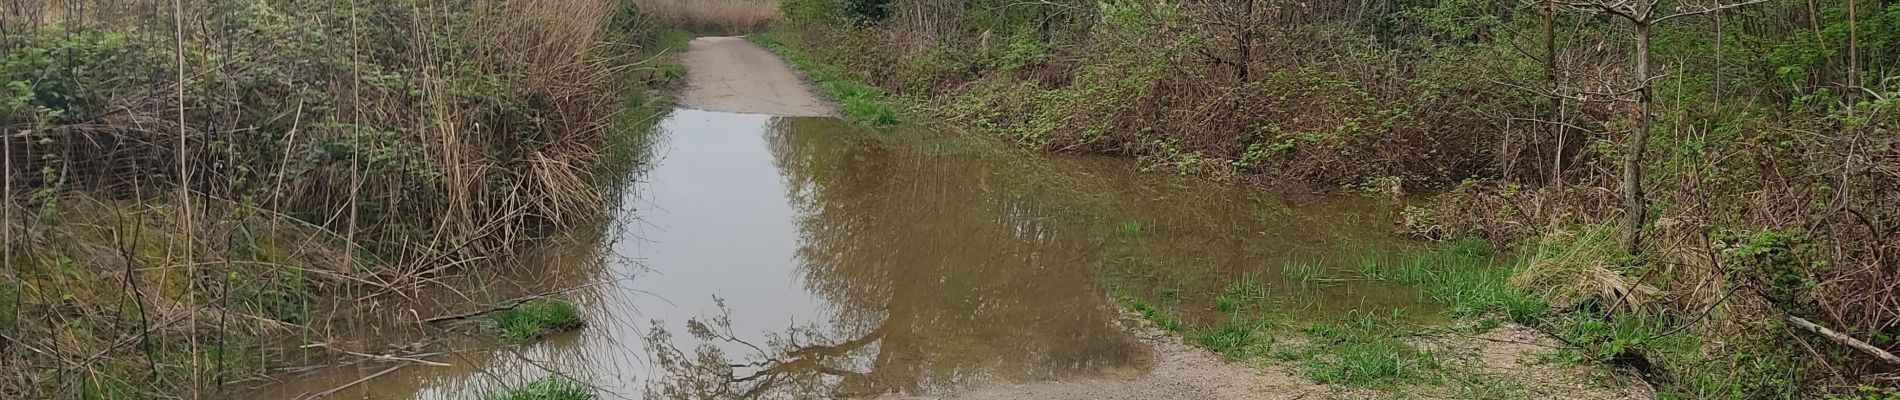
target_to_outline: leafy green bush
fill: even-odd
[[[35,34],[28,37],[20,52],[11,50],[0,55],[0,83],[5,85],[5,96],[0,96],[0,127],[8,127],[38,119],[54,124],[70,124],[91,120],[110,111],[113,103],[152,90],[155,79],[174,74],[170,56],[161,51],[164,47],[148,38],[115,31],[84,30],[67,34]]]
[[[830,24],[850,23],[855,24],[865,24],[883,21],[889,17],[893,5],[891,0],[785,0],[780,3],[780,9],[785,16],[793,21],[801,23]]]

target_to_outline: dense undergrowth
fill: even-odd
[[[1512,2],[1476,0],[1381,3],[1046,1],[798,0],[783,3],[789,21],[764,40],[813,73],[830,96],[903,99],[911,110],[1040,149],[1132,155],[1154,170],[1219,179],[1315,184],[1353,192],[1434,194],[1403,214],[1403,230],[1427,239],[1476,237],[1511,248],[1517,259],[1483,268],[1439,268],[1456,262],[1404,260],[1366,266],[1359,278],[1416,285],[1457,318],[1493,315],[1536,327],[1569,343],[1569,360],[1638,370],[1668,398],[1748,398],[1865,395],[1864,387],[1895,387],[1899,367],[1789,321],[1811,321],[1885,352],[1900,349],[1900,288],[1891,285],[1900,262],[1900,151],[1894,70],[1900,66],[1900,7],[1883,3],[1717,2]],[[1244,337],[1242,324],[1214,329],[1202,342],[1219,349]],[[1131,307],[1180,328],[1193,330],[1137,299]],[[1342,329],[1313,334],[1347,343],[1369,336]],[[1351,373],[1324,372],[1340,382],[1364,382]]]
[[[642,135],[657,113],[649,92],[679,74],[652,62],[662,51],[683,45],[685,37],[622,1],[469,1],[193,0],[166,4],[71,0],[15,2],[0,13],[0,131],[4,133],[6,265],[0,301],[0,398],[137,398],[217,395],[296,354],[325,356],[297,346],[348,334],[361,320],[461,279],[496,275],[539,242],[594,223],[609,203],[603,194],[631,169]]]
[[[701,34],[738,35],[761,31],[769,22],[779,19],[778,1],[774,0],[628,0],[641,10],[658,19],[668,21],[681,29]]]

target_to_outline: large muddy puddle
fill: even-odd
[[[556,290],[582,307],[589,326],[528,345],[512,346],[483,338],[478,329],[456,329],[407,353],[435,365],[396,360],[351,360],[344,366],[291,370],[244,398],[435,399],[475,398],[550,375],[561,374],[600,388],[604,398],[820,398],[942,393],[994,382],[1023,382],[1141,371],[1150,363],[1149,350],[1119,325],[1117,298],[1139,298],[1194,323],[1218,318],[1213,298],[1235,282],[1248,282],[1294,319],[1322,318],[1351,311],[1422,307],[1412,291],[1361,282],[1312,279],[1321,271],[1353,267],[1365,252],[1385,246],[1393,205],[1365,198],[1304,198],[1141,171],[1128,160],[1032,156],[983,140],[962,139],[915,128],[877,133],[831,118],[799,118],[678,110],[662,123],[648,165],[624,193],[623,209],[600,238],[583,239],[530,267],[541,290]]]

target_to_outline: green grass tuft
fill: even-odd
[[[551,376],[537,380],[519,388],[505,392],[484,396],[482,400],[591,400],[596,398],[594,390],[586,385],[566,378]]]
[[[1303,368],[1309,378],[1321,383],[1355,386],[1381,386],[1421,382],[1434,379],[1442,366],[1436,355],[1413,347],[1402,339],[1408,333],[1396,326],[1393,318],[1382,318],[1367,313],[1360,317],[1342,322],[1326,322],[1313,325],[1306,330],[1313,342],[1294,350],[1275,356],[1280,358],[1305,359]]]
[[[1127,304],[1129,308],[1134,310],[1144,318],[1154,323],[1160,328],[1166,331],[1173,332],[1177,332],[1181,330],[1181,323],[1165,310],[1160,309],[1138,299],[1130,297],[1122,296],[1122,300]]]
[[[1127,221],[1122,226],[1122,231],[1124,236],[1129,237],[1138,237],[1142,235],[1144,231],[1143,224],[1139,221]]]
[[[580,327],[584,322],[577,307],[566,301],[555,299],[538,299],[525,302],[512,308],[495,312],[490,314],[503,339],[518,342],[527,341],[549,333],[568,330]]]
[[[1218,298],[1216,308],[1219,311],[1225,313],[1233,313],[1239,310],[1240,301],[1231,296],[1223,295]]]
[[[898,121],[895,111],[886,103],[871,97],[847,97],[831,96],[838,101],[840,111],[847,120],[876,127],[884,127],[896,125]]]
[[[1270,338],[1266,324],[1246,321],[1238,317],[1234,317],[1223,323],[1216,329],[1200,333],[1198,340],[1199,344],[1209,349],[1231,358],[1238,358],[1260,353],[1261,341]]]
[[[1257,303],[1267,299],[1267,288],[1260,283],[1257,274],[1248,274],[1240,279],[1229,283],[1224,289],[1223,294],[1225,296],[1233,297],[1243,303]]]

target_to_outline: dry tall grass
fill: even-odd
[[[324,341],[354,326],[342,313],[396,305],[419,290],[458,277],[490,275],[527,244],[599,214],[605,203],[594,177],[623,90],[614,75],[641,57],[618,57],[652,20],[628,16],[620,2],[607,0],[403,0],[340,2],[324,0],[26,0],[0,5],[0,141],[4,146],[4,262],[0,278],[0,398],[87,397],[103,393],[147,397],[214,397],[224,382],[240,380],[281,355],[263,342],[272,336]]]
[[[760,30],[769,22],[779,18],[779,0],[632,0],[639,8],[660,19],[677,22],[689,29],[706,33],[731,34],[749,33]]]

